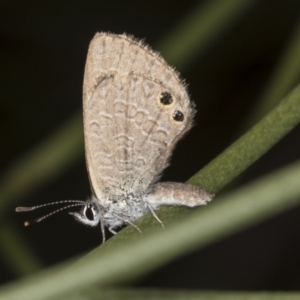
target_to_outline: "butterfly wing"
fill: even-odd
[[[83,96],[84,104],[84,122],[86,157],[91,184],[98,199],[105,197],[116,197],[133,194],[143,194],[151,184],[155,182],[167,165],[173,149],[178,140],[189,130],[192,125],[194,110],[188,96],[184,85],[180,80],[178,74],[157,54],[141,43],[128,36],[98,33],[91,42],[88,54],[85,71]]]

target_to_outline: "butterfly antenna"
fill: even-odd
[[[64,207],[58,209],[52,212],[34,220],[24,222],[24,226],[28,226],[34,223],[36,223],[40,222],[45,219],[58,213],[71,207],[81,206],[85,205],[85,202],[81,201],[81,202],[71,204]]]
[[[18,207],[15,209],[17,213],[18,212],[22,212],[31,211],[40,208],[48,206],[61,204],[66,203],[78,203],[78,205],[85,205],[86,203],[85,201],[77,200],[62,200],[64,201],[60,201],[48,203],[40,205],[28,207]]]

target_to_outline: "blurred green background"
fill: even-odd
[[[164,174],[162,180],[185,181],[226,148],[268,110],[268,105],[262,107],[260,101],[268,91],[266,87],[272,82],[276,82],[276,72],[285,55],[298,47],[292,44],[299,29],[300,2],[295,0],[277,1],[152,1],[86,1],[82,2],[56,1],[0,1],[0,119],[1,137],[0,158],[1,184],[0,195],[0,279],[2,283],[10,281],[41,268],[49,266],[94,248],[100,244],[102,239],[99,228],[88,228],[77,223],[66,213],[59,214],[37,225],[26,228],[22,226],[25,220],[43,215],[47,210],[24,215],[14,213],[15,206],[39,204],[68,199],[85,199],[91,194],[84,159],[81,120],[81,103],[83,72],[89,42],[96,31],[125,32],[143,40],[154,49],[161,52],[167,61],[179,70],[187,83],[191,98],[197,105],[196,125],[177,147],[171,165]],[[300,249],[299,220],[300,208],[294,209],[261,224],[173,262],[140,280],[139,286],[171,287],[201,289],[259,290],[300,290],[300,274],[298,270]],[[277,169],[300,158],[300,130],[299,125],[263,157],[247,170],[235,185],[240,185]],[[269,103],[275,103],[299,82],[300,76],[297,68],[292,79],[282,89],[278,83],[274,85],[278,88]],[[43,175],[29,168],[25,175],[17,173],[28,160],[36,161],[38,167],[45,168]],[[226,5],[220,3],[226,3],[228,7],[236,5],[236,9],[222,25]],[[55,146],[45,161],[39,158],[53,141]],[[54,160],[64,152],[63,159]],[[293,61],[289,70],[298,63]],[[286,78],[291,78],[287,70]]]

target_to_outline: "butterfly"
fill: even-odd
[[[140,230],[133,222],[149,212],[163,225],[154,211],[161,205],[182,205],[190,207],[204,205],[212,199],[214,195],[193,185],[171,182],[158,182],[163,170],[167,167],[176,143],[192,128],[195,111],[194,104],[190,101],[185,85],[175,70],[169,66],[161,56],[152,50],[142,42],[125,34],[120,35],[100,32],[96,34],[92,40],[89,47],[85,69],[83,88],[83,108],[86,163],[92,192],[91,198],[86,201],[74,200],[68,200],[30,207],[17,207],[17,212],[33,210],[40,207],[62,203],[70,204],[36,220],[38,222],[62,210],[76,206],[82,206],[81,212],[70,212],[77,220],[87,225],[95,226],[100,223],[104,243],[105,239],[105,226],[114,234],[119,226],[129,224]],[[24,224],[29,225],[29,221]]]

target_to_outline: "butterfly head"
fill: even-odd
[[[95,226],[99,224],[99,223],[103,218],[103,212],[101,208],[96,201],[92,200],[88,200],[80,212],[69,212],[69,214],[73,215],[77,221],[90,226]]]

